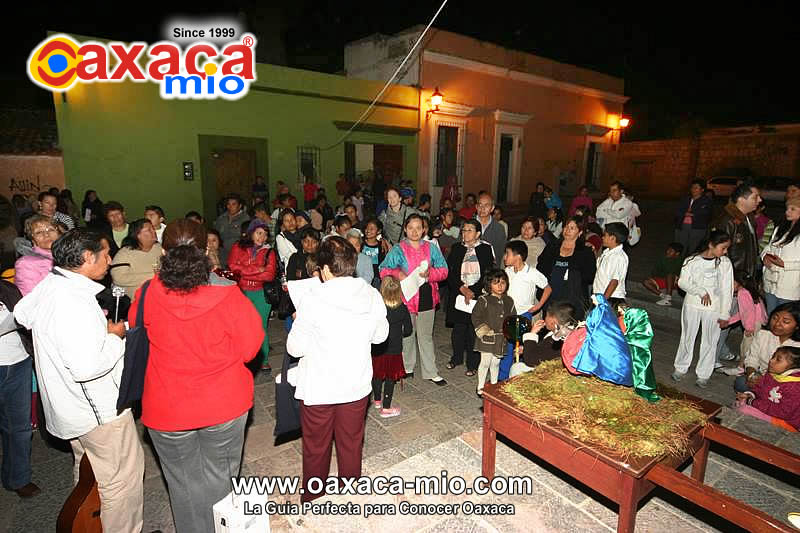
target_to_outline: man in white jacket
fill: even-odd
[[[143,488],[144,456],[130,409],[118,414],[116,408],[125,347],[125,327],[123,322],[113,323],[105,317],[95,298],[104,287],[95,281],[104,277],[111,262],[108,244],[99,234],[85,229],[75,229],[66,233],[51,245],[55,268],[14,308],[14,316],[19,323],[32,330],[37,372],[48,430],[55,436],[70,441],[75,457],[75,480],[82,455],[87,455],[97,480],[101,503],[101,520],[104,531],[140,533],[143,523]]]
[[[604,228],[606,224],[610,223],[619,222],[629,227],[629,219],[632,213],[635,204],[623,194],[624,185],[620,182],[616,181],[610,185],[608,198],[603,201],[597,208],[596,217],[599,225]]]

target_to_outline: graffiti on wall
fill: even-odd
[[[40,192],[55,186],[62,190],[65,186],[65,181],[62,158],[58,156],[0,156],[0,194],[10,199],[14,194],[22,194],[28,196],[36,196]]]

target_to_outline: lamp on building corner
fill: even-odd
[[[438,85],[432,94],[430,99],[431,109],[428,110],[426,114],[426,120],[430,115],[430,114],[439,112],[439,107],[443,101],[443,95],[439,92]]]

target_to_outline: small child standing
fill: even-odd
[[[403,302],[401,289],[399,281],[394,276],[385,276],[381,282],[380,291],[387,309],[387,320],[389,324],[389,333],[387,338],[383,343],[372,346],[372,356],[373,376],[372,380],[373,398],[373,404],[376,409],[380,409],[380,417],[385,418],[397,416],[402,412],[399,408],[391,406],[395,382],[405,376],[405,370],[402,357],[402,339],[411,335],[413,331],[410,313]]]
[[[714,369],[716,347],[720,333],[720,327],[728,321],[733,295],[733,270],[730,260],[725,256],[731,243],[731,237],[725,231],[713,230],[701,246],[701,253],[687,257],[682,267],[678,281],[678,286],[686,292],[681,313],[681,336],[674,362],[674,371],[671,376],[674,381],[680,381],[687,372],[692,361],[697,331],[702,325],[702,333],[699,358],[696,367],[697,387],[705,388]]]
[[[726,326],[730,326],[741,321],[744,331],[740,347],[740,361],[737,367],[724,367],[717,370],[727,375],[738,376],[744,374],[744,357],[749,351],[756,334],[767,320],[765,304],[764,299],[759,289],[759,285],[752,276],[741,270],[735,270],[734,275],[734,291],[737,302],[738,311],[728,319]]]
[[[492,384],[497,383],[501,359],[505,353],[507,344],[502,331],[505,318],[515,314],[513,299],[507,293],[509,283],[507,274],[502,269],[492,269],[486,274],[484,288],[485,293],[478,298],[472,313],[472,322],[476,335],[475,349],[481,352],[481,359],[478,371],[478,381],[476,393],[481,398],[487,374],[490,370]]]
[[[627,254],[623,251],[623,245],[628,239],[628,228],[622,223],[609,223],[603,228],[602,243],[605,248],[597,261],[597,267],[592,290],[593,294],[602,294],[613,306],[626,297],[626,279],[629,261]]]
[[[650,277],[642,282],[642,285],[651,292],[659,296],[660,298],[657,304],[663,306],[670,306],[672,293],[674,289],[677,278],[681,268],[682,261],[681,257],[684,250],[683,244],[677,242],[673,242],[668,245],[664,256],[660,257],[653,269]]]
[[[800,430],[800,348],[787,346],[781,346],[774,353],[769,362],[768,371],[750,391],[736,393],[739,410],[745,413],[768,421],[775,425],[794,432]]]

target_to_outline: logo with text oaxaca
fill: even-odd
[[[174,42],[160,41],[149,46],[142,42],[125,43],[88,41],[81,43],[64,34],[54,35],[41,42],[28,57],[27,72],[32,82],[45,89],[56,92],[65,92],[78,83],[116,83],[126,81],[159,84],[161,97],[165,99],[216,99],[237,100],[246,95],[252,82],[256,80],[255,70],[255,37],[245,32],[240,41],[228,43],[219,48],[207,42],[193,43],[183,48]]]

